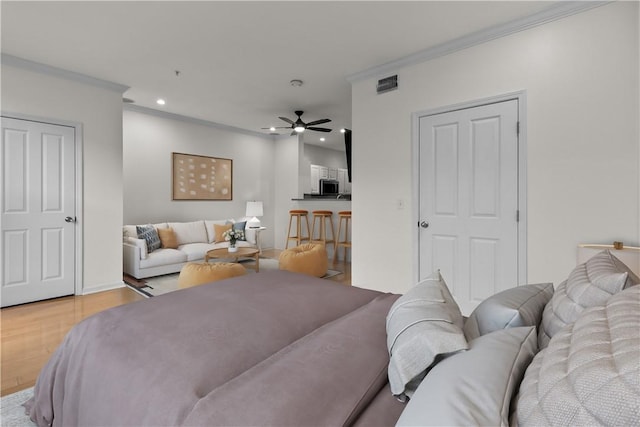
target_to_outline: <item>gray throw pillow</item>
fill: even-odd
[[[464,331],[467,341],[497,330],[523,326],[539,326],[545,306],[551,298],[554,291],[552,283],[543,283],[541,284],[532,284],[511,288],[498,293],[488,298],[476,307],[464,324]]]
[[[607,250],[605,250],[591,258],[584,263],[576,266],[567,279],[559,285],[550,301],[545,307],[538,335],[538,344],[541,349],[546,347],[553,336],[566,325],[573,323],[584,309],[603,305],[613,295],[631,286],[638,284],[640,280],[630,269]]]
[[[605,425],[612,426],[639,426],[640,420],[640,286],[634,286],[611,297],[604,305],[587,309],[572,323],[553,336],[547,348],[537,354],[527,370],[521,385],[516,407],[514,425],[527,426],[558,425],[585,426]]]
[[[468,351],[451,356],[434,367],[423,380],[401,415],[395,426],[509,426],[510,404],[513,396],[516,392],[528,366],[537,351],[536,327],[518,327],[500,330],[484,335],[470,342]]]
[[[386,326],[387,332],[387,345],[390,356],[388,371],[389,381],[392,393],[397,396],[410,396],[426,373],[436,360],[469,347],[462,331],[463,322],[461,313],[438,270],[433,275],[416,285],[394,303],[387,316]]]
[[[147,244],[147,248],[149,253],[161,247],[161,241],[157,232],[157,231],[153,225],[145,225],[143,226],[136,226],[137,235],[139,239],[144,239]]]

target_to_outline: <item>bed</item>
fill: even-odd
[[[107,310],[83,321],[73,328],[39,375],[32,399],[26,405],[33,421],[40,425],[208,425],[394,425],[404,406],[388,392],[385,316],[398,296],[353,287],[294,273],[275,271],[245,276],[179,291]]]
[[[640,425],[640,278],[607,250],[578,265],[558,287],[545,283],[518,286],[488,297],[464,320],[439,271],[414,285],[402,296],[372,291],[286,271],[275,271],[237,277],[178,291],[104,311],[81,322],[72,329],[41,372],[34,390],[34,398],[25,404],[32,420],[41,426],[175,426],[332,426],[523,425]]]

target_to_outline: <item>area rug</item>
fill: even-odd
[[[29,388],[0,398],[0,422],[3,427],[34,427],[36,426],[25,413],[25,408],[21,405],[26,402],[29,398],[33,396],[33,387]]]
[[[124,280],[128,287],[141,294],[147,297],[158,296],[173,291],[178,290],[178,279],[179,273],[165,275],[139,280],[125,276]],[[279,269],[279,263],[278,259],[260,258],[260,272]],[[240,260],[240,264],[245,264],[246,270],[248,274],[255,274],[253,259]],[[327,279],[343,273],[335,270],[328,270],[323,279]]]

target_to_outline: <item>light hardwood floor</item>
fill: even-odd
[[[144,297],[126,287],[119,289],[81,296],[71,296],[0,309],[1,379],[1,397],[33,386],[40,370],[71,328],[85,318],[109,308],[144,299]],[[330,262],[328,267],[344,273],[329,279],[347,285],[351,285],[351,263],[338,261],[334,264]],[[268,258],[277,258],[281,250],[264,250],[262,256]]]

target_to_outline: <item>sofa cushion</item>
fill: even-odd
[[[520,286],[508,289],[489,297],[476,307],[464,324],[465,337],[469,341],[483,335],[501,329],[524,326],[539,326],[544,308],[553,295],[554,290],[552,283],[543,283]]]
[[[517,327],[495,331],[477,338],[469,343],[469,350],[452,356],[444,360],[431,369],[419,386],[397,422],[396,426],[490,426],[509,426],[510,404],[513,394],[517,391],[526,369],[536,353],[537,347],[536,327]]]
[[[182,245],[177,248],[183,252],[187,255],[187,261],[195,261],[203,259],[207,251],[216,248],[212,245],[207,243],[189,243],[191,244]]]
[[[138,238],[137,232],[136,225],[124,225],[123,228],[123,238]]]
[[[148,254],[157,249],[161,248],[161,242],[156,229],[154,226],[149,224],[149,225],[136,226],[137,235],[139,239],[143,239],[146,241]]]
[[[179,250],[175,249],[158,249],[148,255],[147,259],[141,260],[140,263],[140,267],[141,269],[160,266],[183,263],[187,261],[187,255],[183,252]]]
[[[233,223],[229,223],[222,225],[218,224],[214,224],[214,232],[215,234],[214,243],[226,242],[224,235],[225,232],[233,227]]]
[[[167,224],[175,231],[178,245],[182,245],[190,243],[208,243],[208,237],[203,219],[198,221],[188,222],[172,222]]]
[[[411,396],[419,383],[438,356],[443,357],[468,348],[462,329],[463,322],[461,313],[439,272],[435,271],[430,277],[416,285],[394,303],[386,318],[387,344],[390,356],[388,375],[392,393],[397,396]]]
[[[516,411],[517,423],[522,426],[533,425],[596,425],[639,426],[640,420],[640,286],[634,286],[611,297],[604,305],[588,309],[582,312],[574,323],[568,325],[555,334],[546,348],[536,356],[527,371],[521,385]]]
[[[161,242],[161,247],[163,248],[178,249],[177,236],[172,228],[160,228],[157,229]]]
[[[550,301],[545,308],[539,331],[538,340],[540,348],[545,348],[551,338],[561,329],[568,324],[573,323],[585,308],[602,305],[613,295],[633,285],[637,284],[640,280],[631,270],[608,251],[604,250],[584,263],[576,266],[567,279],[559,285]]]

